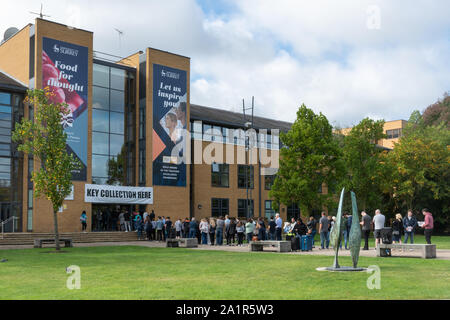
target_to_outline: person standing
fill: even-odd
[[[240,221],[239,221],[236,227],[237,234],[238,240],[238,246],[242,246],[243,244],[244,234],[245,228],[242,222]]]
[[[392,232],[393,238],[393,243],[397,243],[401,244],[402,243],[401,238],[403,231],[403,224],[402,217],[400,213],[398,213],[395,215],[395,219],[392,223],[392,228],[393,234]]]
[[[384,228],[385,224],[385,217],[378,208],[375,212],[375,216],[373,218],[374,230],[375,244],[376,248],[380,242],[381,236],[381,230]]]
[[[151,219],[152,229],[152,240],[156,241],[156,232],[157,222],[154,218],[152,221]]]
[[[327,217],[325,212],[322,212],[321,214],[322,216],[320,220],[319,221],[319,231],[321,242],[321,249],[329,249],[329,235],[328,237],[329,229],[329,221]]]
[[[350,215],[347,211],[345,215],[346,217],[344,235],[345,249],[348,250],[348,245],[350,233],[352,222],[352,215]]]
[[[199,226],[201,234],[201,244],[203,245],[207,245],[208,243],[208,241],[209,225],[205,218],[201,219],[200,226]]]
[[[255,227],[251,218],[250,217],[248,221],[245,225],[245,232],[247,236],[247,240],[249,244],[252,240],[253,234]]]
[[[135,227],[137,232],[138,240],[141,240],[142,235],[143,225],[142,218],[140,214],[136,214],[134,222],[135,222]]]
[[[189,228],[190,222],[189,218],[186,217],[184,222],[183,223],[183,238],[189,238]]]
[[[152,224],[148,215],[147,215],[145,219],[144,220],[144,229],[146,233],[147,239],[148,240],[150,241],[151,240],[152,228]]]
[[[196,235],[198,227],[195,217],[193,217],[190,222],[189,225],[189,238],[196,238]]]
[[[80,217],[80,221],[82,226],[82,232],[86,232],[87,224],[87,218],[86,211],[83,211]]]
[[[155,214],[153,208],[150,214],[150,221],[154,221],[155,219]]]
[[[147,216],[149,215],[147,211],[146,210],[143,214],[143,221],[146,221]]]
[[[176,239],[180,239],[181,238],[182,228],[182,224],[181,219],[177,219],[179,220],[176,220],[175,225]]]
[[[218,218],[216,222],[216,241],[217,245],[221,245],[223,244],[223,240],[224,222],[223,218],[222,216]]]
[[[125,215],[123,211],[121,211],[121,213],[119,215],[120,231],[125,231]]]
[[[312,237],[312,241],[313,247],[314,249],[314,238],[317,232],[316,225],[317,223],[313,216],[310,216],[308,223],[307,222],[307,227],[308,231]]]
[[[404,233],[405,233],[404,243],[407,244],[408,240],[408,238],[410,239],[410,243],[413,244],[414,242],[414,233],[417,226],[417,219],[413,216],[413,212],[410,208],[408,211],[407,215],[403,220]]]
[[[424,228],[424,233],[427,244],[431,244],[431,238],[434,227],[434,220],[432,215],[427,208],[423,208],[422,212],[425,218],[424,225],[423,223],[422,228]]]
[[[281,241],[282,239],[282,220],[279,214],[280,213],[276,213],[276,217],[275,221],[276,225],[276,240]]]
[[[210,244],[213,246],[215,242],[216,224],[216,223],[214,218],[211,218],[209,222],[210,223],[209,228]]]
[[[163,221],[159,215],[157,222],[156,222],[157,240],[159,241],[163,241],[163,229],[164,225]]]
[[[130,222],[131,218],[130,214],[127,210],[124,215],[125,221],[125,232],[131,232],[131,226]]]
[[[172,239],[173,237],[173,227],[172,222],[168,216],[165,222],[166,236],[166,240],[167,238]]]
[[[265,224],[263,218],[259,218],[258,223],[258,240],[262,241],[266,240],[266,229]]]
[[[269,224],[269,240],[276,240],[276,224],[273,216],[271,216]]]
[[[362,227],[362,232],[365,242],[365,244],[363,250],[369,250],[369,239],[371,227],[371,222],[372,220],[370,216],[364,211],[361,212],[362,218],[362,222],[361,220],[360,224]]]

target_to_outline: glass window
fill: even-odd
[[[108,117],[109,115],[108,111],[104,111],[95,109],[93,109],[93,118],[92,122],[93,128],[94,131],[109,132],[109,121]]]
[[[11,128],[11,121],[1,121],[0,119],[0,127],[5,128]]]
[[[205,124],[203,124],[203,140],[206,141],[210,141],[212,140],[211,131],[211,125]]]
[[[109,108],[109,90],[104,88],[96,87],[94,85],[93,90],[93,108],[108,110]]]
[[[213,187],[229,187],[229,165],[227,164],[212,164],[211,169],[211,183]]]
[[[11,95],[9,93],[1,92],[0,93],[0,104],[4,104],[9,105],[11,104]]]
[[[109,157],[107,156],[95,155],[95,153],[92,157],[92,176],[105,177],[109,176],[108,175],[108,163]]]
[[[122,135],[111,134],[110,137],[110,155],[115,156],[116,156],[121,153],[123,145],[124,145],[124,136]]]
[[[271,190],[271,188],[274,182],[275,178],[275,176],[273,175],[266,175],[264,176],[265,190]]]
[[[93,132],[92,135],[92,147],[93,153],[108,155],[109,153],[109,135],[106,133]]]
[[[253,189],[254,185],[253,180],[254,182],[254,170],[253,166],[249,165],[238,165],[238,188],[247,188],[247,182],[248,184],[248,188]]]
[[[113,68],[111,68],[111,88],[120,90],[124,90],[126,86],[126,74],[125,70]]]
[[[93,66],[93,84],[96,85],[104,87],[109,87],[109,70],[110,68],[106,66],[95,64]]]
[[[110,132],[113,133],[120,134],[124,134],[124,121],[125,123],[124,115],[123,113],[111,112],[110,113]]]
[[[224,216],[228,214],[229,214],[229,199],[223,198],[212,198],[211,201],[211,216],[216,217]]]
[[[254,203],[253,199],[248,199],[248,201],[247,203],[247,199],[238,199],[238,217],[253,217],[254,215]],[[247,206],[248,208],[248,216],[247,213]]]
[[[265,200],[265,217],[269,219],[275,216],[275,210],[272,209],[272,200]]]
[[[289,222],[292,218],[298,219],[300,216],[300,211],[299,206],[295,203],[293,203],[287,207],[287,218]]]
[[[11,113],[12,109],[11,106],[6,106],[0,105],[0,112],[7,113]]]
[[[111,90],[110,103],[110,110],[113,111],[124,112],[125,96],[123,91]]]
[[[0,113],[0,120],[12,121],[11,120],[11,113]]]

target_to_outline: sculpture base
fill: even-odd
[[[318,271],[322,271],[339,272],[366,272],[371,269],[358,267],[356,268],[343,266],[338,268],[332,267],[320,267],[315,269]]]

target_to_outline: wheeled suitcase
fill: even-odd
[[[308,235],[306,235],[301,237],[301,250],[304,251],[312,251],[312,236]]]
[[[291,249],[292,251],[296,251],[300,250],[300,245],[299,240],[296,236],[292,236],[294,237],[291,237],[290,242],[291,240]]]
[[[390,227],[386,227],[381,229],[381,233],[382,243],[387,244],[391,244],[392,242],[392,228]]]

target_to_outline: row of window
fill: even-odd
[[[244,129],[235,129],[219,126],[202,123],[198,121],[191,122],[191,138],[197,140],[212,141],[245,146],[246,144],[252,146],[258,145],[258,147],[276,150],[280,148],[279,135],[272,135],[261,131],[257,134],[248,134],[247,138]]]
[[[213,163],[211,166],[211,185],[214,187],[222,187],[229,188],[229,164],[221,164]],[[245,188],[254,189],[254,167],[250,165],[238,165],[237,175],[238,188]],[[274,180],[274,175],[264,175],[264,184],[265,190],[270,190],[273,184]]]
[[[387,139],[392,139],[401,137],[402,133],[402,129],[398,128],[400,129],[396,129],[388,130],[386,131]]]

